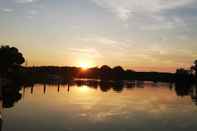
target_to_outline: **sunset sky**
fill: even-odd
[[[76,66],[84,65],[91,66],[99,66],[106,64],[112,67],[118,65],[131,69],[145,71],[168,71],[173,72],[178,68],[183,67],[188,68],[197,57],[197,0],[0,0],[0,45],[7,44],[13,46],[17,46],[24,55],[29,66],[34,65],[52,65],[63,66],[67,65]]]

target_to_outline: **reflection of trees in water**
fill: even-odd
[[[135,87],[135,83],[133,82],[128,82],[125,84],[127,89],[131,89]]]
[[[197,105],[197,88],[195,87],[191,88],[193,89],[191,95],[191,97],[194,103]]]
[[[2,104],[2,99],[0,97],[0,131],[2,130],[2,122],[3,124],[2,115],[3,107],[2,106],[3,102]],[[0,93],[1,93],[1,92],[0,91]]]
[[[191,88],[190,85],[185,84],[181,83],[175,83],[175,89],[177,96],[188,96],[190,93]]]
[[[121,92],[124,88],[124,82],[123,81],[111,82],[105,81],[101,81],[99,84],[100,90],[104,92],[106,92],[110,90],[111,89],[112,89],[117,92]]]
[[[67,83],[53,83],[52,85],[58,86],[57,87],[57,88],[58,93],[61,87],[66,87],[66,85],[68,89],[68,93],[70,91],[70,87],[75,86],[80,87],[85,85],[90,88],[96,89],[99,87],[102,92],[107,92],[111,90],[116,91],[114,92],[121,93],[125,88],[127,89],[140,88],[144,88],[147,84],[146,82],[134,81],[130,81],[125,83],[124,81],[115,81],[117,82],[111,81],[82,81],[78,80],[78,81]],[[0,99],[2,102],[2,108],[10,108],[14,106],[14,104],[20,100],[22,96],[20,92],[21,87],[17,84],[10,84],[12,85],[7,85],[3,87],[1,87],[1,95]],[[190,96],[193,102],[197,105],[197,90],[196,85],[192,85],[187,83],[175,83],[173,88],[172,84],[169,84],[169,88],[174,90],[178,96],[184,97],[185,96]],[[43,85],[43,93],[47,93],[47,85],[49,85],[52,83],[42,83]],[[34,91],[34,84],[31,83],[31,85],[25,85],[30,88],[31,92],[32,95]],[[150,83],[148,84],[152,87],[158,87],[160,86],[156,83]],[[2,119],[0,119],[0,129],[2,125]],[[23,90],[24,92],[22,93],[25,93],[25,86]]]
[[[131,81],[127,82],[121,81],[94,81],[88,80],[86,81],[82,80],[77,80],[77,81],[66,83],[53,83],[52,85],[57,85],[57,91],[59,92],[62,85],[66,85],[68,89],[67,91],[69,92],[71,87],[76,85],[78,87],[84,86],[84,85],[90,88],[96,89],[99,87],[102,92],[107,92],[111,90],[112,90],[119,93],[123,91],[126,87],[126,89],[141,88],[145,88],[143,87],[147,84],[146,82],[138,81]],[[8,108],[13,107],[16,102],[20,100],[22,96],[20,92],[21,87],[17,84],[9,84],[11,85],[7,85],[2,88],[2,95],[1,99],[3,102],[3,106],[4,108]],[[174,89],[177,95],[182,97],[185,96],[191,96],[191,98],[193,101],[193,102],[197,104],[197,90],[196,86],[190,84],[182,83],[175,83]],[[43,92],[44,94],[47,93],[47,85],[50,85],[51,83],[52,82],[48,83],[41,83],[39,84],[43,84]],[[29,85],[26,86],[31,88],[31,94],[33,94],[34,88],[34,84],[31,83],[30,87]],[[149,83],[151,87],[158,87],[158,84],[156,83]],[[168,88],[173,89],[172,84],[170,84]],[[25,88],[22,90],[25,91]]]
[[[15,84],[10,84],[12,85],[7,85],[2,87],[2,94],[3,108],[9,108],[14,106],[14,103],[20,100],[22,96],[20,92],[19,92],[21,88],[20,87],[19,85]]]
[[[19,101],[22,97],[21,93],[19,92],[21,88],[19,87],[21,86],[13,83],[12,84],[1,86],[0,87],[0,103],[1,101],[0,105],[1,103],[0,107],[1,105],[0,110],[1,108],[0,113],[0,115],[2,115],[3,108],[9,108],[13,107],[15,103]],[[0,118],[0,130],[2,129],[2,125],[3,121],[2,116]]]
[[[100,84],[100,90],[104,92],[106,92],[110,90],[111,88],[111,86],[109,82],[101,81]]]
[[[81,80],[77,80],[72,83],[74,86],[76,84],[78,87],[86,85],[84,86],[87,86],[91,88],[97,89],[98,87],[98,81],[95,81],[91,80],[93,81]],[[69,82],[68,84],[70,84]]]
[[[147,84],[145,82],[141,81],[131,81],[127,82],[121,81],[103,81],[85,80],[78,80],[67,83],[58,83],[54,82],[44,83],[43,86],[43,93],[45,94],[47,90],[47,85],[53,84],[51,85],[57,85],[57,91],[59,92],[60,89],[62,85],[67,85],[68,91],[69,93],[71,87],[75,85],[78,87],[84,86],[84,85],[90,88],[96,89],[99,87],[102,92],[107,92],[111,90],[115,91],[116,92],[122,92],[124,88],[130,89],[135,88],[145,88],[143,87]],[[20,85],[16,84],[9,84],[11,85],[7,85],[2,88],[2,96],[1,98],[3,102],[3,107],[5,108],[9,108],[13,106],[15,105],[13,104],[20,100],[22,96],[20,92],[19,92],[21,88]],[[193,85],[186,83],[175,83],[174,89],[177,95],[182,97],[185,96],[191,96],[191,98],[197,105],[197,89],[195,85]],[[31,94],[33,94],[34,83],[33,85],[31,82],[31,86],[26,86],[31,88]],[[150,86],[153,87],[157,87],[158,84],[156,83],[151,83]],[[173,88],[171,83],[169,86],[170,90],[171,89]]]
[[[129,89],[136,88],[145,88],[143,87],[147,85],[145,84],[149,84],[152,87],[159,87],[159,83],[153,83],[155,82],[149,83],[148,83],[141,81],[126,81],[128,82],[120,81],[101,81],[97,82],[83,81],[79,81],[76,83],[72,85],[76,85],[75,84],[80,87],[81,86],[85,85],[91,88],[98,87],[99,87],[101,91],[106,92],[110,91],[111,89],[115,91],[120,93],[125,88]],[[190,83],[186,83],[183,82],[179,83],[175,83],[175,88],[174,88],[177,95],[178,96],[182,96],[180,97],[187,96],[191,96],[192,101],[197,105],[197,89],[196,85]],[[173,84],[171,83],[169,83],[169,88],[172,89],[173,89]],[[93,83],[95,84],[92,84]]]
[[[191,96],[192,101],[197,105],[197,85],[192,85],[188,83],[182,83],[184,82],[180,83],[175,83],[175,91],[178,97],[179,96],[183,97],[186,96]]]
[[[112,84],[113,90],[117,92],[119,92],[123,91],[124,86],[124,82],[122,81],[118,81],[113,83]]]
[[[70,91],[70,87],[75,86],[79,87],[84,86],[86,86],[93,89],[98,89],[99,87],[102,92],[106,92],[110,90],[112,90],[116,92],[120,92],[123,91],[124,88],[130,89],[136,87],[143,88],[144,86],[144,82],[136,81],[131,81],[127,82],[121,81],[105,81],[89,80],[74,80],[76,81],[72,81],[65,83],[51,82],[47,83],[46,81],[43,83],[36,83],[39,84],[43,84],[44,93],[46,93],[46,86],[48,85],[52,85],[57,86],[57,91],[59,91],[62,85],[63,86],[65,87],[65,85],[68,86],[68,91]],[[29,86],[26,87],[31,87],[31,94],[33,91],[33,85]]]
[[[113,90],[117,92],[121,92],[124,88],[128,89],[139,88],[143,88],[146,86],[155,87],[159,87],[160,83],[149,82],[137,81],[104,81],[86,80],[78,80],[74,81],[71,81],[67,83],[60,83],[55,82],[43,83],[37,83],[39,84],[43,84],[43,89],[45,94],[46,92],[47,85],[52,85],[57,86],[57,90],[59,91],[62,85],[63,86],[65,87],[65,85],[69,87],[68,90],[69,92],[70,88],[70,87],[75,86],[79,87],[83,86],[87,86],[87,87],[95,89],[100,88],[100,90],[104,92],[109,92],[107,91]],[[191,88],[190,87],[188,84],[179,83],[175,83],[175,88],[174,88],[177,94],[177,96],[183,96],[190,95]],[[172,89],[173,89],[173,83],[169,83],[169,88]],[[33,85],[29,86],[26,87],[31,87],[31,94],[33,91]]]

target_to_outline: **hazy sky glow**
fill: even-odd
[[[189,67],[197,56],[197,0],[0,0],[0,44],[9,44],[18,47],[24,53],[29,65],[72,65],[77,66],[85,62],[94,66],[106,64],[111,66],[120,65],[126,68],[149,71],[174,71],[179,67]]]

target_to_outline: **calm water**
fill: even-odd
[[[134,86],[127,86],[120,88],[114,88],[113,86],[105,87],[96,85],[92,86],[82,85],[73,85],[68,87],[68,85],[49,85],[37,84],[32,87],[27,87],[19,90],[23,97],[11,107],[2,109],[2,131],[132,131],[130,130],[149,131],[159,130],[162,131],[173,131],[177,130],[184,131],[186,130],[191,131],[197,131],[197,107],[195,103],[197,94],[196,88],[192,88],[176,89],[173,85],[162,83],[159,84],[145,83],[143,84],[138,84]]]

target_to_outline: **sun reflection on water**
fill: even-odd
[[[121,92],[116,92],[111,89],[106,92],[102,92],[99,86],[95,88],[88,85],[53,85],[41,85],[39,84],[34,86],[33,91],[31,86],[31,88],[26,88],[24,92],[22,92],[24,97],[23,101],[17,103],[10,115],[20,120],[22,118],[17,114],[22,114],[29,115],[28,119],[33,120],[38,118],[44,121],[52,122],[59,128],[68,128],[67,126],[65,127],[65,121],[67,122],[66,124],[71,126],[75,130],[81,130],[77,127],[83,128],[85,126],[75,126],[78,124],[92,126],[91,128],[97,129],[100,127],[99,123],[103,125],[103,123],[118,125],[120,121],[124,124],[129,127],[131,123],[137,123],[137,125],[131,125],[138,127],[150,125],[154,126],[155,124],[150,121],[166,123],[165,127],[166,126],[174,127],[173,123],[175,119],[179,120],[177,124],[187,121],[187,124],[192,124],[196,121],[191,121],[197,114],[196,109],[192,103],[191,97],[183,97],[179,98],[174,90],[169,89],[167,85],[160,85],[160,84],[156,87],[153,85],[145,84],[143,88],[135,87],[131,89],[126,89]],[[38,123],[32,121],[32,126],[35,128]],[[54,118],[60,120],[56,124],[56,120],[54,123]],[[20,125],[22,123],[16,123]],[[62,123],[60,126],[60,121]],[[42,114],[42,117],[39,115]],[[160,126],[163,128],[163,125]],[[30,109],[34,108],[34,110]],[[73,125],[73,121],[75,122]],[[10,125],[14,125],[13,123]],[[112,130],[116,128],[110,129]]]
[[[86,93],[90,92],[91,89],[87,87],[89,86],[84,85],[82,86],[80,86],[78,90],[80,90],[78,91],[82,93]]]

